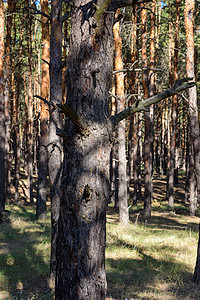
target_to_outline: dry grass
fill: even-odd
[[[107,238],[106,261],[107,279],[108,285],[107,300],[132,299],[148,300],[159,299],[173,300],[177,299],[184,300],[200,299],[200,289],[191,282],[193,271],[195,265],[199,218],[187,215],[187,206],[181,202],[181,189],[177,186],[176,204],[173,211],[169,210],[164,198],[164,181],[158,181],[154,194],[156,199],[153,204],[152,219],[144,220],[141,213],[142,201],[130,209],[130,224],[128,228],[121,227],[118,222],[118,215],[113,207],[108,207],[107,218]],[[6,224],[1,224],[0,237],[0,299],[53,299],[53,295],[49,289],[48,285],[50,250],[50,212],[47,220],[35,221],[35,207],[24,203],[20,205],[10,204],[6,208],[11,211],[11,222]]]
[[[107,238],[106,263],[108,284],[108,299],[125,299],[126,297],[130,299],[174,299],[200,299],[200,289],[191,282],[195,264],[198,233],[198,224],[199,220],[197,217],[193,217],[178,215],[173,212],[158,212],[154,211],[150,220],[143,220],[141,216],[137,224],[135,222],[137,218],[137,213],[132,214],[131,219],[132,222],[128,228],[122,228],[117,222],[117,216],[113,208],[109,208],[108,213]]]

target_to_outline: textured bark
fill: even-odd
[[[197,184],[197,199],[199,205],[200,201],[200,143],[199,130],[198,117],[197,94],[196,87],[194,87],[189,90],[189,105],[190,127],[190,131],[191,139],[194,149],[194,164],[196,176]],[[194,58],[195,60],[194,53],[194,22],[195,4],[195,0],[185,0],[185,22],[186,34],[187,48],[186,61],[187,75],[188,75],[194,78],[195,77]],[[194,273],[194,279],[193,277],[194,282],[198,284],[200,280],[200,239],[199,239],[197,252],[197,256],[196,265]]]
[[[193,282],[196,282],[194,283],[199,284],[200,282],[200,224],[199,226],[199,236],[197,250],[197,257],[195,269],[193,277]]]
[[[174,180],[175,156],[176,148],[177,128],[177,110],[178,100],[178,96],[177,94],[173,96],[172,103],[172,117],[171,115],[172,121],[172,131],[171,135],[170,156],[169,172],[168,193],[168,203],[170,207],[174,207],[174,197],[173,193],[174,187]],[[180,0],[176,0],[176,16],[175,35],[174,42],[175,40],[174,61],[174,69],[173,82],[175,82],[178,78],[178,53],[179,37],[179,33],[180,13]]]
[[[194,164],[194,153],[193,144],[190,144],[189,147],[189,184],[189,191],[190,197],[189,202],[190,200],[189,208],[190,216],[194,216],[195,215],[196,205],[195,192],[196,180]]]
[[[113,49],[112,40],[112,23],[113,15],[107,14],[101,19],[98,33],[94,28],[95,20],[90,13],[94,6],[88,1],[77,0],[72,10],[71,45],[68,60],[66,79],[67,85],[67,103],[70,103],[80,116],[88,125],[87,133],[80,133],[69,119],[66,122],[65,130],[70,138],[69,144],[64,143],[64,167],[62,181],[61,207],[59,221],[59,234],[57,243],[56,299],[105,299],[106,282],[105,269],[105,238],[106,206],[109,196],[109,158],[111,146],[109,139],[111,128],[109,119],[108,92],[111,86],[112,78]]]
[[[13,147],[15,166],[14,174],[15,194],[15,201],[19,200],[18,199],[19,179],[20,159],[20,145],[19,124],[19,107],[20,87],[20,76],[18,76],[17,82],[15,81],[14,72],[12,72],[12,89],[13,87],[12,96],[12,103],[13,107],[12,107],[11,111],[13,111],[12,125],[13,135]],[[21,74],[21,63],[22,43],[22,39],[23,31],[22,29],[19,39],[20,49],[18,64],[18,73]],[[14,36],[13,47],[15,50],[16,34],[16,20],[14,15],[14,22],[13,26]],[[13,56],[12,61],[12,67],[14,70],[15,64],[15,60]],[[14,89],[16,89],[15,93]]]
[[[36,218],[46,218],[46,211],[47,189],[48,162],[48,145],[49,123],[48,125],[49,119],[49,114],[48,110],[49,108],[47,104],[42,101],[41,105],[40,118],[40,130],[39,151],[38,174],[38,180],[37,201],[36,214]],[[43,46],[42,51],[42,67],[41,90],[41,97],[47,100],[49,99],[49,87],[50,83],[49,70],[49,66],[46,62],[50,62],[50,45],[49,24],[48,19],[43,15],[41,16],[42,28],[42,42]],[[48,15],[48,0],[41,0],[41,11]]]
[[[191,140],[194,146],[194,158],[196,177],[197,181],[198,199],[198,203],[200,203],[200,194],[199,196],[200,190],[200,142],[199,133],[198,118],[198,114],[197,95],[196,86],[189,90],[189,105],[190,127],[190,132]],[[185,26],[186,30],[187,50],[186,61],[187,75],[195,79],[194,52],[194,19],[195,5],[195,1],[185,1]]]
[[[27,39],[28,59],[28,87],[28,141],[27,145],[28,153],[28,180],[29,196],[30,202],[34,203],[33,202],[33,100],[32,81],[33,81],[32,76],[33,76],[32,71],[32,18],[30,12],[29,13],[29,20],[27,28],[29,38]],[[32,5],[32,1],[30,1],[31,6]]]
[[[151,215],[151,205],[153,194],[152,171],[152,141],[153,143],[152,134],[153,134],[152,127],[152,115],[149,111],[144,113],[145,121],[145,130],[144,153],[144,169],[145,179],[144,177],[145,184],[145,188],[144,211],[144,216],[146,217],[150,217]],[[142,9],[141,13],[142,25],[142,54],[143,66],[145,69],[148,65],[147,58],[147,11],[146,9]],[[142,81],[144,93],[144,98],[147,99],[149,95],[149,91],[148,74],[146,70],[144,73],[143,71]]]
[[[126,161],[126,144],[125,131],[126,121],[124,120],[118,124],[118,143],[117,147],[118,157],[117,155],[118,163],[118,179],[119,183],[118,188],[119,210],[119,220],[122,225],[127,225],[129,221],[128,205],[127,192],[127,184]],[[115,52],[115,70],[123,69],[122,52],[122,40],[120,36],[120,25],[118,21],[113,27],[114,38]],[[117,108],[120,112],[125,109],[125,105],[124,82],[124,73],[119,73],[114,76],[116,76],[116,88],[115,93],[117,97]],[[115,18],[118,14],[117,11]]]
[[[6,27],[6,36],[5,51],[6,55],[4,59],[5,65],[5,92],[4,96],[5,102],[5,124],[6,128],[5,139],[5,165],[6,171],[5,169],[6,175],[6,192],[7,196],[10,192],[11,178],[11,154],[10,156],[11,150],[10,152],[11,146],[10,140],[11,134],[11,125],[10,106],[10,102],[11,80],[11,76],[10,72],[11,66],[11,37],[12,19],[13,17],[12,12],[14,8],[13,7],[13,1],[9,0],[7,2],[7,14],[8,12]]]
[[[56,272],[56,243],[58,232],[58,224],[60,205],[60,190],[61,186],[62,164],[62,147],[60,137],[56,135],[56,128],[62,128],[62,116],[57,110],[50,114],[49,135],[49,144],[48,148],[49,154],[49,172],[51,195],[51,250],[50,275],[51,283],[54,284]],[[51,29],[50,52],[50,102],[55,105],[59,103],[60,105],[62,102],[62,22],[61,18],[62,14],[62,1],[58,0],[51,0]]]
[[[133,198],[133,203],[137,202],[138,177],[138,120],[138,116],[132,115],[130,118],[129,126],[128,145],[128,160],[129,182],[129,198]],[[138,49],[139,49],[138,42],[138,31],[137,25],[139,22],[139,15],[137,7],[133,7],[132,20],[133,24],[133,28],[131,46],[131,62],[137,69],[138,65],[139,54]],[[130,85],[130,90],[131,94],[138,94],[139,81],[139,77],[137,73],[132,72],[129,79]],[[130,192],[130,186],[133,181],[134,190],[132,195]],[[134,104],[134,97],[131,98],[130,104]]]
[[[5,156],[5,118],[4,107],[5,109],[4,102],[4,69],[3,71],[4,63],[3,57],[4,55],[4,17],[3,0],[0,0],[0,171],[0,211],[5,209],[5,204],[6,199],[5,192],[5,164],[4,160]]]

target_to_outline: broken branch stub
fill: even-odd
[[[72,106],[65,103],[66,104],[57,104],[57,105],[65,115],[65,116],[69,117],[69,118],[72,122],[77,128],[80,131],[85,131],[87,129],[87,125],[78,114],[72,107]]]

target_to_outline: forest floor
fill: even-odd
[[[195,265],[198,236],[198,229],[199,217],[190,217],[188,211],[188,204],[184,204],[184,178],[181,178],[175,189],[175,205],[173,209],[168,208],[165,197],[166,191],[165,177],[154,177],[154,199],[152,207],[152,218],[144,220],[142,214],[143,201],[142,197],[135,206],[130,207],[130,224],[127,228],[121,227],[118,221],[118,215],[114,207],[110,205],[107,211],[107,245],[106,252],[107,290],[107,300],[131,299],[138,300],[147,300],[160,299],[173,300],[177,299],[184,300],[200,299],[200,288],[191,282]],[[21,183],[20,197],[17,205],[13,200],[15,195],[11,195],[10,202],[6,207],[11,213],[10,222],[0,225],[0,299],[44,299],[49,300],[54,298],[53,292],[49,289],[48,282],[50,251],[50,211],[48,211],[47,220],[35,221],[35,205],[27,202],[25,184]]]

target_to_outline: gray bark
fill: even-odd
[[[5,163],[4,159],[5,155],[5,123],[4,104],[4,79],[2,76],[0,79],[0,171],[0,211],[5,209],[5,202],[6,198],[5,193]]]
[[[71,45],[68,60],[66,79],[67,87],[67,101],[87,124],[87,132],[80,132],[73,122],[67,119],[65,129],[70,139],[68,143],[64,142],[64,167],[62,179],[61,198],[61,205],[59,221],[59,235],[57,239],[57,261],[56,284],[56,299],[105,299],[106,282],[105,267],[105,245],[106,205],[109,198],[109,159],[111,144],[109,139],[111,128],[109,117],[108,94],[112,80],[112,59],[113,51],[112,28],[113,15],[108,14],[102,19],[98,32],[94,28],[95,20],[91,16],[93,5],[88,1],[82,1],[78,0],[72,10]]]
[[[62,164],[62,148],[61,141],[60,137],[56,135],[56,128],[62,128],[62,116],[57,110],[50,114],[49,135],[49,143],[48,147],[49,157],[48,163],[49,167],[49,172],[51,195],[51,224],[52,228],[51,233],[51,248],[50,277],[51,283],[54,284],[56,271],[56,243],[58,231],[58,224],[60,205],[60,190],[61,186]],[[62,1],[58,0],[51,0],[51,27],[50,50],[50,103],[55,105],[59,103],[60,105],[62,102],[62,20]]]

